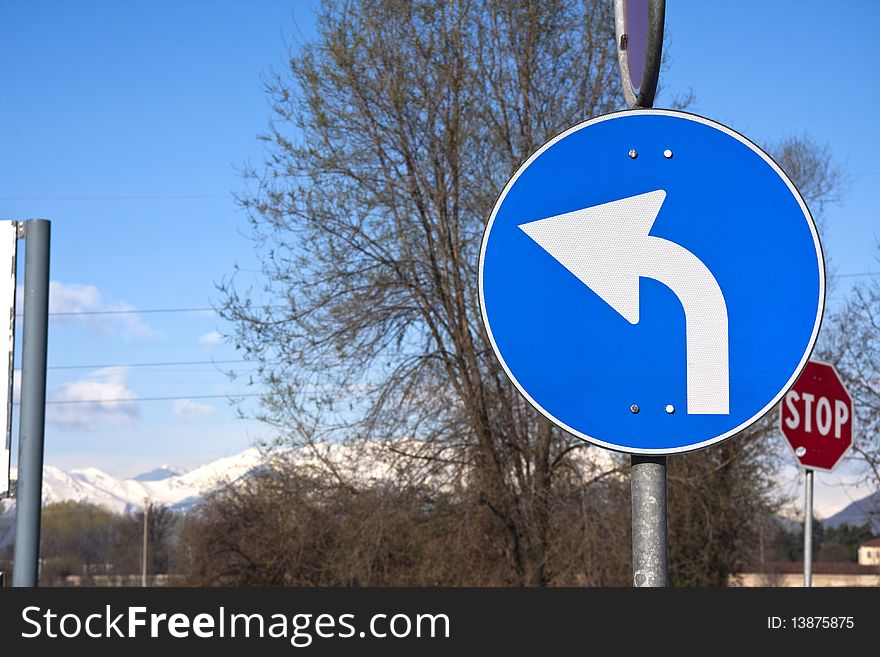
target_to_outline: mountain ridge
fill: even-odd
[[[823,521],[823,525],[829,527],[837,527],[843,524],[854,526],[865,524],[870,524],[874,535],[880,534],[880,490],[854,501],[843,509]]]
[[[120,479],[94,467],[79,468],[66,471],[51,465],[44,466],[43,489],[43,504],[71,501],[95,504],[116,513],[129,514],[142,510],[145,499],[178,512],[187,512],[199,503],[206,495],[220,486],[241,480],[265,465],[265,454],[254,446],[237,454],[220,458],[188,471],[164,465],[129,478]],[[822,521],[826,527],[836,527],[844,523],[858,525],[870,522],[875,534],[880,534],[880,490],[852,502],[843,509]],[[359,478],[366,481],[406,476],[388,463],[380,463],[375,454],[363,453],[358,460]],[[334,461],[342,462],[350,458],[349,448],[338,445],[328,446],[325,456]],[[602,450],[590,450],[589,459],[599,467],[610,467]],[[13,517],[14,500],[0,500],[0,516]],[[300,457],[296,460],[305,465],[313,459]]]
[[[127,514],[142,509],[145,501],[165,506],[174,511],[185,512],[197,504],[207,493],[226,483],[234,483],[260,467],[263,461],[262,453],[256,448],[250,448],[238,454],[221,458],[189,471],[174,470],[166,465],[134,477],[123,479],[117,478],[97,468],[79,468],[66,471],[51,465],[44,466],[43,476],[42,497],[44,505],[65,501],[72,501],[95,504],[116,513]],[[5,513],[10,514],[14,508],[14,501],[5,501]]]

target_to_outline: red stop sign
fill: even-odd
[[[800,464],[805,468],[831,471],[850,448],[852,444],[853,408],[852,399],[834,367],[830,364],[811,360],[807,364],[797,381],[786,394],[781,405],[780,427]]]

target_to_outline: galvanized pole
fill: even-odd
[[[804,587],[812,587],[812,537],[813,503],[813,479],[814,471],[811,469],[805,469],[805,501],[804,534]]]
[[[666,457],[631,455],[632,532],[633,568],[633,584],[637,587],[664,587],[668,585]]]
[[[144,511],[143,534],[142,565],[142,587],[147,587],[147,579],[148,547],[148,527],[149,505],[149,499],[144,497]]]
[[[668,583],[666,455],[648,456],[633,454],[631,460],[633,582],[635,587],[666,587]],[[627,104],[632,108],[652,108],[658,84],[665,17],[665,0],[615,0],[615,21],[621,82]],[[631,61],[630,53],[640,50],[635,45],[644,45],[644,61]],[[635,44],[630,31],[644,33],[645,44]],[[637,72],[638,81],[633,79],[633,72]]]
[[[39,557],[42,475],[44,444],[49,285],[50,222],[46,220],[29,220],[24,223],[25,255],[22,363],[18,474],[16,489],[16,529],[14,555],[13,587],[33,587],[37,585]]]

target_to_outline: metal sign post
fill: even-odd
[[[13,587],[33,587],[37,585],[39,556],[42,476],[44,444],[48,318],[50,222],[46,220],[30,220],[23,223],[26,243],[25,259],[21,402],[21,412],[19,430],[19,462],[16,495],[17,501],[13,580]]]
[[[667,459],[665,455],[651,456],[631,455],[633,583],[635,587],[665,587],[668,583],[667,479]],[[652,108],[658,83],[665,18],[665,0],[615,0],[615,22],[621,80],[627,104],[632,108]]]
[[[811,587],[812,583],[812,537],[813,503],[813,477],[814,473],[812,469],[806,469],[805,474],[805,507],[804,530],[804,587]]]
[[[839,374],[832,364],[814,360],[810,360],[797,380],[785,396],[784,403],[780,405],[779,426],[800,466],[805,470],[804,532],[804,587],[810,587],[812,579],[812,535],[814,470],[831,472],[852,448],[854,429],[854,410],[852,397]]]
[[[637,587],[664,587],[668,585],[667,506],[666,456],[645,456],[632,454],[631,459],[633,585]]]
[[[148,559],[148,533],[150,506],[150,499],[145,497],[143,501],[143,513],[144,511],[143,526],[142,565],[141,587],[147,587]]]

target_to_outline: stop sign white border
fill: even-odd
[[[852,450],[855,440],[857,421],[855,410],[855,406],[852,395],[846,387],[845,383],[835,366],[831,363],[817,359],[811,358],[808,362],[812,362],[823,366],[827,366],[831,368],[846,393],[849,397],[851,406],[850,413],[851,437],[850,443],[830,468],[804,465],[796,453],[795,449],[790,440],[786,435],[783,427],[784,419],[784,406],[788,393],[793,389],[797,382],[788,388],[780,401],[778,422],[779,426],[779,430],[794,457],[799,469],[804,470],[816,470],[824,472],[832,472],[840,463]]]

